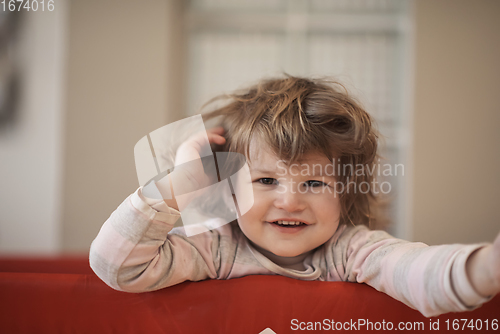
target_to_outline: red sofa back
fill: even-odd
[[[385,332],[384,328],[404,326],[409,331],[417,331],[418,326],[426,332],[433,326],[433,332],[456,332],[457,325],[460,332],[483,333],[500,332],[498,325],[500,318],[500,300],[498,296],[480,308],[472,312],[448,314],[429,319],[399,302],[363,284],[336,282],[302,281],[279,276],[252,276],[225,281],[211,280],[199,282],[186,282],[173,287],[149,293],[135,294],[119,292],[111,289],[91,272],[86,258],[61,258],[52,260],[42,259],[29,260],[9,259],[0,260],[0,321],[2,333],[184,333],[243,333],[258,334],[268,327],[278,334],[299,332],[308,328],[307,332],[330,332],[333,328],[341,326],[357,333]],[[463,321],[456,319],[469,319],[462,331]],[[473,327],[467,327],[471,319]]]

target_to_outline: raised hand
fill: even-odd
[[[223,137],[224,131],[223,127],[215,127],[206,131],[206,134],[201,132],[196,134],[180,145],[177,151],[175,161],[175,165],[180,165],[187,162],[195,160],[200,159],[200,155],[206,142],[205,138],[208,138],[208,142],[211,144],[214,143],[219,145],[223,145],[227,140]]]
[[[163,126],[144,137],[137,143],[134,152],[139,182],[142,186],[142,195],[147,199],[151,199],[155,201],[163,199],[170,208],[180,211],[183,224],[186,235],[190,236],[214,229],[237,219],[238,214],[243,215],[253,206],[253,191],[249,169],[244,156],[238,153],[222,152],[212,153],[211,144],[221,145],[226,144],[223,127],[218,127],[206,130],[200,114],[192,117]]]
[[[221,127],[217,127],[201,132],[197,133],[189,138],[178,147],[176,154],[174,171],[164,178],[156,182],[157,189],[163,194],[173,194],[175,196],[188,194],[206,187],[217,182],[217,176],[215,166],[215,162],[212,155],[206,155],[206,152],[211,152],[209,147],[205,147],[213,143],[220,145],[224,144],[226,140],[223,136],[225,130]],[[181,204],[175,198],[169,199],[171,196],[164,196],[165,200],[170,207],[179,210],[179,204],[184,208],[190,200],[189,196],[184,196]]]

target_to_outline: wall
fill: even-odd
[[[42,42],[35,43],[28,59],[37,64],[26,72],[32,79],[21,115],[23,122],[16,133],[2,133],[0,137],[0,252],[86,252],[102,224],[123,199],[137,188],[133,151],[133,144],[148,132],[179,118],[183,109],[182,52],[178,52],[182,36],[181,1],[150,0],[146,2],[129,0],[119,2],[88,0],[70,2],[66,22],[69,29],[66,63],[62,58],[64,42],[63,16],[30,16],[35,28],[30,32]],[[500,229],[497,200],[500,196],[500,151],[497,146],[500,141],[500,95],[497,91],[500,86],[500,48],[498,36],[500,29],[500,2],[493,0],[416,0],[416,31],[413,181],[413,239],[430,243],[471,242],[493,239]],[[63,78],[62,71],[64,67],[68,70]]]
[[[68,69],[68,98],[65,128],[65,170],[63,194],[64,198],[62,239],[64,252],[86,252],[103,223],[115,208],[138,187],[134,161],[133,148],[136,142],[149,132],[175,119],[178,108],[173,101],[176,96],[168,93],[177,86],[175,81],[169,82],[177,69],[168,66],[173,59],[169,58],[175,29],[172,25],[176,20],[174,2],[157,0],[146,1],[91,1],[71,1],[69,20],[71,35],[69,46]]]
[[[0,129],[0,254],[21,253],[52,254],[59,252],[61,245],[61,213],[62,133],[64,90],[64,77],[63,73],[65,65],[67,2],[63,0],[57,2],[54,12],[42,11],[23,13],[17,56],[22,69],[21,78],[21,97],[17,116],[14,123]]]
[[[414,178],[413,237],[431,244],[461,242],[491,241],[500,230],[500,214],[498,210],[498,201],[500,197],[500,151],[498,147],[500,140],[500,40],[498,34],[500,30],[500,2],[493,0],[417,0],[416,5],[416,72],[414,122]]]

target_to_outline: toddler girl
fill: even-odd
[[[202,166],[198,171],[180,168],[154,183],[162,194],[169,193],[165,200],[150,198],[142,186],[127,198],[106,221],[91,246],[90,263],[96,274],[111,287],[120,291],[142,292],[160,289],[188,280],[228,279],[251,275],[280,275],[303,280],[342,281],[365,283],[399,300],[427,316],[474,309],[500,291],[500,235],[492,244],[429,246],[393,238],[385,232],[367,228],[377,223],[377,199],[373,173],[352,171],[352,167],[364,166],[371,171],[377,160],[377,134],[373,127],[371,117],[338,85],[323,81],[288,77],[263,81],[256,86],[230,96],[226,105],[205,115],[205,119],[219,119],[221,125],[184,142],[177,151],[176,164],[195,160],[203,156],[200,138],[206,138],[215,150],[240,153],[247,158],[253,203],[245,210],[239,210],[238,219],[194,236],[187,236],[184,227],[172,228],[180,215],[179,206],[185,207],[191,199],[180,195],[171,184],[196,185],[198,190],[208,183]]]

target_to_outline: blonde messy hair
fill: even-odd
[[[206,106],[217,100],[226,100],[226,105],[203,115],[206,121],[221,116],[221,124],[226,130],[226,145],[218,150],[241,153],[248,157],[251,138],[256,137],[264,141],[279,158],[290,164],[299,161],[306,152],[318,152],[324,154],[330,161],[334,160],[342,165],[358,166],[358,164],[372,168],[377,158],[377,145],[378,133],[374,128],[372,118],[340,83],[321,79],[307,79],[288,75],[284,77],[265,80],[241,92],[217,97],[208,102]],[[340,196],[341,210],[340,223],[362,224],[372,227],[379,226],[380,219],[376,218],[377,200],[372,186],[367,193],[351,189],[362,182],[368,182],[371,186],[375,175],[362,175],[337,175],[337,181],[348,187]]]

